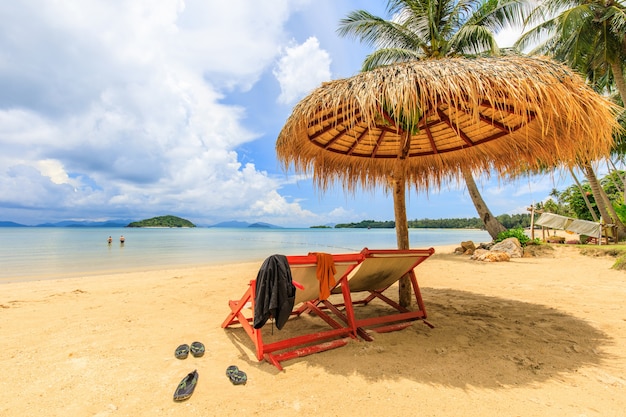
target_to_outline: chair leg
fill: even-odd
[[[231,311],[226,318],[220,327],[225,328],[233,324],[240,323],[243,316],[241,311],[245,306],[249,302],[253,302],[253,291],[254,286],[250,284],[248,289],[241,298],[240,300],[236,301],[230,300],[228,304],[231,310]]]

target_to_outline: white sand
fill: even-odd
[[[574,247],[558,247],[553,257],[516,259],[503,263],[480,263],[452,254],[452,247],[445,247],[416,269],[433,330],[418,322],[403,331],[378,335],[373,343],[352,341],[345,347],[285,362],[283,372],[264,362],[256,362],[252,344],[240,330],[224,330],[219,327],[229,311],[226,300],[240,298],[249,280],[255,278],[260,263],[153,271],[0,285],[1,344],[0,415],[4,417],[43,416],[312,416],[368,415],[377,416],[624,416],[626,405],[626,273],[610,269],[615,259],[581,256]],[[199,372],[198,386],[190,400],[176,404],[171,397],[179,381],[194,368]],[[201,358],[174,359],[175,346],[197,340],[206,344],[207,353]],[[232,386],[225,375],[226,366],[235,364],[248,373],[246,386]]]

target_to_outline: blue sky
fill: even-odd
[[[204,226],[232,219],[296,227],[370,219],[393,220],[393,201],[383,190],[345,195],[340,187],[321,194],[313,188],[311,180],[282,170],[275,156],[275,140],[296,102],[324,81],[355,75],[369,50],[355,40],[336,36],[337,23],[351,10],[364,9],[384,17],[386,1],[322,0],[191,0],[58,0],[24,0],[0,3],[0,154],[0,220],[31,224],[65,220],[141,219],[166,214],[178,215]],[[544,200],[553,188],[563,189],[572,182],[567,177],[547,176],[506,183],[478,176],[478,181],[485,201],[495,215],[522,213],[531,203]],[[408,219],[463,217],[477,217],[464,185],[450,184],[427,193],[412,190],[407,198]],[[500,46],[509,46],[514,37],[513,31],[499,35]]]

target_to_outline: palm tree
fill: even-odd
[[[599,90],[610,92],[616,88],[622,101],[626,104],[626,81],[623,73],[626,68],[626,3],[622,0],[547,0],[540,3],[525,20],[525,24],[529,26],[535,25],[516,42],[515,47],[521,49],[536,44],[529,54],[546,54],[566,63],[586,76],[590,84]],[[601,186],[590,161],[581,161],[580,166],[591,187],[596,204],[604,221],[616,224],[621,235],[626,234],[626,227],[620,219]]]
[[[387,12],[394,17],[389,21],[363,10],[353,11],[340,21],[338,32],[341,36],[351,36],[376,48],[363,62],[362,70],[366,71],[389,64],[412,60],[479,55],[498,55],[500,51],[495,40],[495,33],[512,23],[522,22],[524,12],[527,6],[517,0],[388,0]],[[506,229],[490,211],[481,196],[471,171],[462,168],[461,173],[466,183],[468,190],[479,216],[493,239]]]
[[[574,180],[579,190],[587,208],[591,214],[592,218],[595,222],[599,221],[594,208],[589,199],[582,185],[578,179],[572,167],[568,167],[570,174]]]
[[[622,0],[545,0],[536,7],[525,20],[525,24],[533,27],[521,36],[514,46],[520,49],[535,45],[529,54],[546,54],[564,62],[587,76],[592,85],[610,90],[616,88],[623,102],[626,103],[626,82],[624,74],[626,67],[626,2]]]

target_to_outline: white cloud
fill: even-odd
[[[368,49],[355,40],[336,36],[337,22],[351,10],[366,9],[384,16],[384,5],[371,5],[369,1],[293,0],[225,1],[215,0],[56,0],[0,1],[0,120],[0,218],[29,224],[66,219],[135,219],[168,213],[184,216],[199,224],[235,219],[261,221],[285,225],[305,225],[390,217],[389,205],[365,194],[358,203],[340,191],[317,198],[308,176],[284,175],[274,158],[273,146],[286,110],[279,104],[291,104],[331,77],[348,76],[358,72]],[[355,215],[350,209],[351,203],[359,212]],[[335,209],[344,204],[347,210]]]
[[[61,162],[56,160],[50,159],[43,160],[37,161],[37,166],[42,175],[48,177],[53,183],[58,184],[70,184],[74,183],[70,179]]]
[[[3,3],[0,7],[4,22],[0,30],[0,136],[0,221],[17,206],[63,218],[73,216],[98,218],[181,213],[200,221],[238,214],[253,214],[250,208],[268,204],[261,214],[267,217],[299,218],[309,215],[296,202],[288,203],[277,194],[281,184],[266,172],[257,170],[254,164],[241,165],[236,148],[259,137],[246,123],[246,109],[234,102],[225,103],[229,91],[247,92],[276,60],[288,38],[283,26],[293,10],[305,3],[285,0],[260,1],[144,0],[129,2],[104,0],[62,1],[29,0]]]
[[[303,44],[286,48],[283,56],[281,57],[274,70],[274,75],[280,84],[281,92],[277,102],[284,104],[291,104],[304,96],[319,85],[321,82],[330,80],[331,75],[330,68],[331,60],[329,54],[325,51],[321,49],[317,39],[313,37],[306,40]]]
[[[511,47],[519,38],[523,32],[521,28],[515,28],[511,27],[509,28],[505,28],[496,34],[495,39],[496,37],[496,42],[500,48],[504,48]]]
[[[347,210],[343,207],[338,207],[331,210],[328,214],[328,218],[331,222],[340,221],[345,221],[345,219],[356,219],[354,211],[351,210]]]

